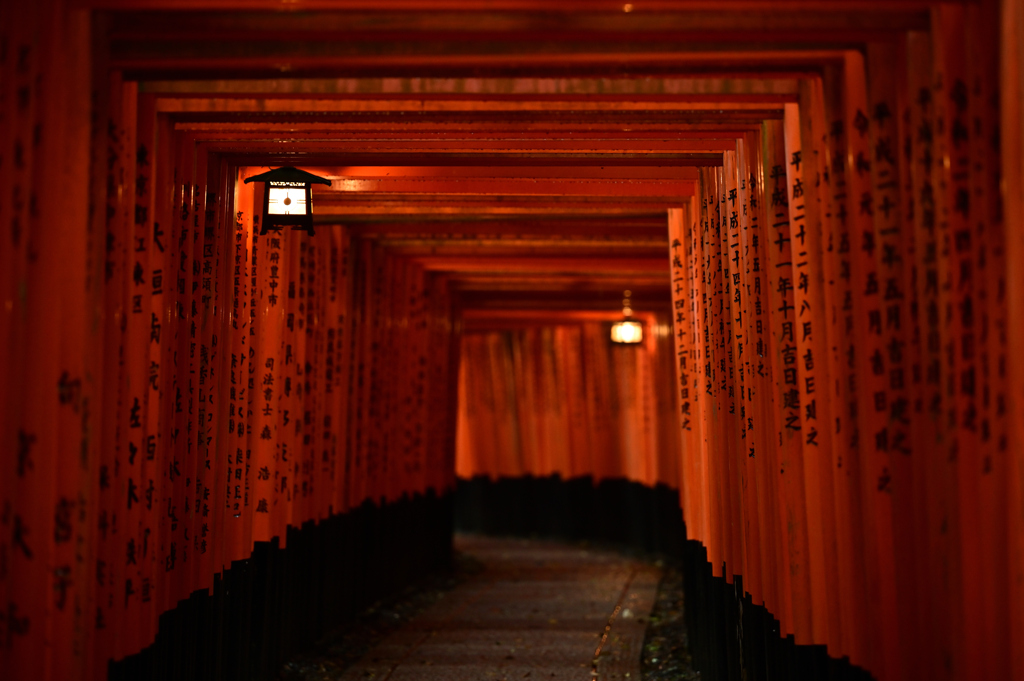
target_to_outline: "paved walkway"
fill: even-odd
[[[375,647],[344,674],[345,681],[546,681],[553,679],[639,681],[641,653],[646,622],[654,602],[660,573],[655,567],[613,553],[542,541],[458,536],[455,547],[479,560],[485,568]]]

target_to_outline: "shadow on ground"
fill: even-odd
[[[449,592],[480,574],[486,568],[478,559],[462,551],[456,551],[451,565],[447,568],[429,575],[395,595],[375,603],[350,622],[330,632],[307,651],[281,666],[278,677],[281,681],[337,681],[385,639],[432,606],[442,601]],[[693,671],[688,650],[683,605],[682,573],[678,563],[644,555],[643,560],[656,565],[663,571],[654,607],[647,619],[641,663],[643,681],[697,680],[701,676]],[[567,545],[585,548],[592,545],[587,542],[566,542]],[[626,550],[619,552],[638,558],[636,551]]]
[[[471,577],[480,573],[485,568],[477,559],[463,552],[455,551],[451,565],[426,576],[398,593],[374,603],[350,622],[328,633],[310,649],[282,665],[278,678],[282,681],[335,681],[342,678],[344,672],[360,660],[382,640],[412,620],[419,614],[442,599],[446,594]]]

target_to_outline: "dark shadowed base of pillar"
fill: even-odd
[[[369,502],[346,513],[288,530],[286,549],[278,548],[278,541],[256,544],[251,558],[236,562],[216,580],[211,594],[201,591],[160,617],[156,641],[140,653],[110,664],[110,681],[177,681],[181,680],[258,681],[277,678],[282,663],[371,604],[431,570],[447,564],[451,560],[452,495],[439,498],[432,493],[378,506]]]
[[[733,584],[713,575],[705,547],[696,541],[687,540],[676,491],[665,486],[651,487],[621,479],[605,480],[595,485],[589,476],[563,481],[559,477],[537,478],[529,477],[493,480],[481,477],[458,482],[455,501],[456,530],[498,535],[539,536],[612,543],[681,560],[683,567],[688,646],[694,665],[704,681],[872,681],[871,675],[845,660],[829,657],[824,646],[796,645],[791,637],[781,637],[779,623],[769,611],[744,594],[741,577],[736,577]]]
[[[458,481],[456,496],[456,530],[497,535],[534,536],[613,543],[642,551],[679,558],[682,554],[684,532],[677,491],[662,485],[652,488],[623,479],[606,479],[595,485],[589,476],[564,481],[556,476],[537,478],[528,476],[520,478],[503,478],[495,481],[482,477]]]
[[[756,680],[768,679],[790,681],[872,681],[873,677],[866,671],[849,663],[846,658],[838,659],[829,656],[824,646],[795,644],[791,635],[782,639],[778,620],[764,607],[753,603],[749,595],[744,594],[741,576],[737,576],[732,583],[713,575],[705,547],[696,541],[690,540],[685,543],[683,573],[689,647],[695,669],[702,671],[702,678],[712,681],[749,679]]]

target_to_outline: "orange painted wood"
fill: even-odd
[[[1024,111],[1024,88],[1021,84],[1021,76],[1024,71],[1024,42],[1020,39],[1024,28],[1024,12],[1019,5],[1005,3],[1001,5],[999,21],[1000,31],[1000,129],[1002,148],[1000,169],[1003,183],[1002,195],[1006,233],[1006,259],[1008,263],[1019,262],[1024,255],[1022,233],[1008,227],[1024,220],[1024,152],[1024,136],[1019,126],[1014,125]],[[1024,366],[1018,353],[1010,352],[1007,358],[1009,450],[1009,501],[1007,511],[1009,530],[1009,601],[1013,604],[1010,617],[1011,672],[1018,677],[1024,674],[1024,612],[1017,605],[1024,601],[1024,471],[1024,456],[1020,447],[1024,439],[1024,393]],[[1007,272],[1007,334],[1010,339],[1020,338],[1024,330],[1024,318],[1020,315],[1024,280],[1020,268]]]
[[[907,43],[908,63],[908,88],[911,99],[910,124],[912,130],[910,171],[912,186],[914,233],[915,301],[918,313],[914,319],[917,365],[914,370],[914,417],[912,427],[914,442],[922,443],[921,456],[914,459],[915,492],[919,513],[916,525],[918,537],[916,544],[923,561],[933,561],[937,556],[936,526],[941,527],[942,511],[937,486],[938,475],[942,469],[935,454],[941,433],[938,418],[941,407],[941,348],[939,300],[937,217],[932,169],[936,162],[934,135],[927,134],[935,129],[935,109],[932,94],[932,39],[926,34],[910,35]],[[928,582],[919,582],[918,594],[919,606],[918,620],[927,660],[925,674],[937,675],[946,641],[948,599],[938,600],[931,596],[942,584],[932,576]]]
[[[686,247],[690,273],[691,289],[691,310],[694,328],[694,345],[693,366],[696,374],[693,391],[695,410],[694,417],[697,423],[695,454],[699,468],[699,475],[696,479],[700,484],[696,497],[700,506],[700,523],[693,533],[710,550],[712,546],[712,529],[715,521],[712,515],[710,491],[710,468],[708,446],[709,435],[707,418],[708,402],[705,368],[709,352],[709,336],[704,333],[707,326],[706,307],[707,303],[702,250],[704,227],[706,216],[706,202],[704,193],[700,192],[692,201],[689,213]]]
[[[588,440],[591,447],[583,451],[579,474],[603,478],[624,478],[655,485],[658,440],[651,431],[655,421],[672,418],[674,400],[655,397],[653,387],[657,379],[649,370],[636,368],[666,350],[671,339],[661,334],[635,347],[611,347],[608,322],[584,321],[466,333],[462,340],[462,390],[467,399],[460,403],[460,435],[457,467],[464,478],[482,474],[499,477],[560,475],[564,480],[574,475],[552,465],[572,418],[560,404],[576,402],[582,406],[590,396],[590,407],[612,426]],[[551,370],[541,384],[536,366],[551,363]],[[594,380],[597,375],[605,379],[596,400]],[[560,353],[556,345],[563,341],[577,346]],[[586,335],[590,343],[581,354],[576,350]],[[592,459],[589,455],[600,441],[602,448]],[[585,377],[577,383],[568,379],[573,374]]]
[[[322,310],[324,329],[322,345],[324,354],[321,377],[323,388],[324,409],[321,416],[322,437],[317,446],[321,456],[318,465],[321,487],[318,513],[320,518],[326,518],[338,512],[342,505],[338,497],[338,490],[344,475],[343,449],[340,445],[342,402],[342,372],[340,350],[343,340],[344,303],[339,288],[344,285],[342,267],[342,233],[332,232],[327,243],[323,245],[326,257],[321,260],[318,275],[324,300]]]
[[[211,589],[216,561],[216,492],[219,486],[215,467],[217,424],[222,416],[216,388],[221,382],[222,351],[224,338],[219,323],[226,300],[221,265],[228,256],[224,251],[222,210],[217,189],[221,181],[219,164],[201,151],[197,155],[197,187],[193,211],[195,228],[201,230],[197,246],[200,250],[197,256],[199,267],[197,292],[199,296],[198,315],[198,365],[195,380],[197,395],[196,443],[197,449],[196,482],[193,512],[197,516],[196,539],[197,560],[194,565],[197,588]]]
[[[255,518],[243,512],[245,501],[243,480],[248,429],[249,396],[253,389],[249,388],[250,367],[254,360],[250,355],[252,318],[250,313],[251,295],[252,247],[254,230],[252,209],[254,184],[243,184],[244,175],[236,170],[233,184],[234,189],[231,238],[232,261],[230,326],[230,378],[228,414],[227,424],[222,423],[222,434],[226,430],[226,441],[230,443],[221,452],[225,472],[223,492],[224,526],[228,542],[224,554],[223,567],[227,567],[245,553],[250,545]]]
[[[844,121],[841,83],[842,69],[837,65],[825,73],[823,111],[828,130],[827,145],[816,167],[829,187],[824,216],[827,233],[823,266],[826,280],[826,330],[829,346],[829,385],[834,404],[833,457],[839,576],[843,607],[843,648],[855,664],[865,665],[864,637],[868,631],[863,597],[865,585],[859,442],[859,432],[856,428],[856,349],[851,260],[852,239],[849,227],[851,220],[847,205],[846,141],[847,129]]]
[[[900,665],[896,673],[907,679],[917,673],[920,650],[916,624],[917,598],[914,587],[920,571],[915,540],[915,505],[913,458],[918,455],[910,428],[910,383],[913,379],[909,352],[911,310],[908,299],[913,286],[911,255],[914,246],[912,225],[904,215],[907,172],[907,158],[898,154],[907,144],[907,121],[899,114],[907,109],[897,94],[906,90],[906,69],[890,69],[889,64],[907,64],[905,46],[893,43],[872,45],[868,55],[869,100],[872,111],[870,133],[873,152],[871,171],[874,212],[874,232],[882,314],[887,407],[886,432],[890,451],[893,536],[896,594],[900,633]]]
[[[164,537],[171,513],[165,481],[170,455],[173,425],[167,420],[168,404],[173,405],[173,326],[170,300],[174,276],[168,265],[175,245],[169,208],[158,218],[154,187],[158,172],[158,132],[153,118],[153,98],[140,98],[133,112],[138,116],[134,155],[135,178],[127,225],[131,236],[125,253],[124,352],[125,361],[119,426],[120,437],[112,467],[107,471],[114,494],[108,523],[114,540],[110,560],[112,596],[104,608],[111,621],[114,655],[119,658],[132,650],[142,636],[153,635],[157,614],[176,602],[173,582],[165,577],[150,596],[150,603],[143,603],[143,585],[160,567],[166,571],[166,546],[156,538]],[[164,162],[162,181],[171,186]],[[164,152],[169,152],[172,147],[165,139]]]
[[[895,609],[895,568],[893,556],[892,532],[890,447],[886,421],[887,407],[881,297],[884,291],[878,285],[873,218],[876,208],[871,190],[869,116],[863,59],[851,53],[846,59],[844,77],[844,115],[847,145],[846,188],[846,207],[851,233],[851,281],[853,295],[857,403],[855,425],[860,457],[865,539],[864,543],[868,601],[868,664],[884,678],[891,678],[898,665],[899,632]]]
[[[0,340],[0,385],[6,385],[13,378],[14,368],[7,359],[15,350],[16,328],[14,310],[14,297],[17,287],[17,280],[15,276],[15,246],[17,241],[12,234],[4,240],[0,255]],[[13,133],[14,125],[13,116],[8,103],[13,93],[14,62],[9,59],[2,59],[0,65],[0,144],[4,158],[13,150],[15,142]],[[9,456],[2,463],[3,474],[0,478],[0,503],[9,505],[14,491],[14,479],[17,473],[17,459]],[[5,42],[10,40],[13,12],[13,7],[3,5],[0,9],[0,34]],[[16,442],[17,432],[13,419],[3,419],[0,423],[0,437],[7,447]],[[11,578],[6,572],[0,578],[0,603],[11,604]],[[0,205],[0,223],[9,225],[13,216],[10,203],[4,200]],[[6,186],[11,185],[13,164],[4,164],[0,169],[0,181]],[[0,408],[6,410],[10,408],[11,395],[4,389],[0,394]],[[5,534],[0,540],[0,551],[10,552],[11,536]],[[0,650],[0,664],[9,664],[9,652]]]
[[[683,436],[681,476],[679,482],[684,521],[687,525],[689,536],[701,538],[702,514],[702,490],[700,452],[695,430],[695,399],[693,395],[697,389],[694,343],[696,339],[693,320],[691,267],[688,255],[689,231],[687,227],[693,218],[689,208],[671,208],[668,213],[669,253],[671,259],[673,312],[672,325],[676,366],[678,409],[677,420]]]
[[[29,628],[36,615],[29,600],[30,594],[24,590],[32,585],[21,581],[26,571],[24,563],[32,560],[22,544],[25,514],[19,502],[20,490],[36,478],[31,463],[37,436],[24,422],[25,411],[24,396],[18,399],[6,391],[5,407],[9,416],[3,420],[5,443],[16,456],[5,461],[4,502],[12,511],[12,517],[5,525],[3,548],[10,561],[3,580],[7,613],[7,631],[19,645],[17,652],[12,646],[3,651],[3,663],[17,674],[26,666],[22,658],[39,652],[40,642],[29,636]],[[9,199],[1,210],[11,227],[2,249],[5,262],[5,284],[4,317],[9,326],[5,332],[6,350],[11,356],[24,357],[27,348],[28,298],[16,298],[18,290],[27,287],[28,245],[25,233],[29,217],[28,207],[21,194],[30,186],[32,154],[20,164],[4,164],[1,170]],[[11,157],[18,148],[23,150],[31,132],[32,118],[38,105],[38,98],[31,85],[36,68],[31,35],[7,29],[3,32],[11,47],[26,57],[17,64],[11,59],[4,59],[4,111],[7,124],[4,131],[4,157]],[[25,380],[27,368],[23,362],[15,363],[5,356],[5,380],[9,385]],[[23,99],[21,116],[15,116],[11,102],[20,88],[28,97]],[[10,8],[0,8],[8,22],[14,16]],[[33,12],[24,15],[26,22],[35,20]]]
[[[115,551],[115,538],[109,529],[115,501],[113,489],[100,485],[104,471],[113,470],[119,448],[119,428],[121,424],[124,386],[121,380],[121,370],[124,354],[125,314],[130,308],[127,252],[136,244],[131,238],[131,224],[136,198],[134,187],[135,135],[136,125],[134,87],[122,83],[119,78],[111,78],[111,95],[109,105],[109,160],[104,231],[105,239],[103,274],[104,339],[102,372],[104,389],[99,399],[104,409],[99,431],[100,451],[90,476],[95,495],[92,562],[96,584],[88,611],[97,618],[93,628],[85,678],[99,678],[111,653],[111,640],[105,627],[100,627],[100,618],[113,594],[112,573]]]
[[[192,303],[192,260],[194,245],[191,208],[194,176],[194,158],[186,140],[172,133],[167,121],[160,120],[158,130],[158,144],[169,142],[172,150],[167,153],[158,152],[158,157],[166,160],[168,178],[175,191],[165,199],[157,194],[155,222],[172,225],[171,246],[165,253],[163,273],[165,277],[165,316],[173,333],[173,344],[164,344],[161,364],[172,368],[164,375],[170,377],[170,391],[164,379],[163,403],[172,415],[162,421],[169,426],[162,435],[169,445],[164,470],[171,490],[169,507],[177,521],[171,523],[171,550],[166,559],[174,578],[171,604],[188,597],[192,590],[192,568],[196,553],[193,546],[195,517],[191,514],[196,452],[192,436],[194,425],[194,394],[191,382],[194,351]],[[163,170],[165,164],[158,165],[158,173]]]
[[[369,14],[276,16],[223,12],[194,34],[190,12],[87,15],[53,2],[0,11],[5,50],[0,65],[0,272],[0,371],[3,456],[0,608],[12,647],[0,647],[0,665],[17,678],[102,678],[108,660],[136,652],[154,637],[159,616],[262,541],[360,502],[452,487],[457,354],[523,387],[530,414],[515,424],[506,412],[517,400],[479,376],[462,378],[462,390],[490,403],[462,422],[460,448],[525,437],[483,457],[470,469],[485,474],[552,473],[679,481],[689,532],[705,544],[717,574],[735,576],[803,643],[823,643],[879,678],[1016,678],[1024,674],[1022,609],[1020,362],[1008,349],[1021,338],[1019,262],[1021,13],[1015,3],[936,7],[924,1],[887,6],[859,0],[840,3],[662,3],[623,13],[621,5],[568,9],[554,28],[537,4],[511,2],[483,12],[426,12],[436,4],[418,3],[385,32],[366,30]],[[285,280],[296,289],[273,322],[259,316],[270,275],[270,237],[253,238],[254,188],[236,186],[236,167],[286,162],[293,151],[338,175],[339,186],[317,196],[318,237],[280,236]],[[665,336],[644,350],[609,349],[606,329],[591,319],[545,330],[536,309],[597,302],[631,285],[684,305],[689,372],[670,405]],[[272,395],[273,450],[262,440],[257,396],[271,355],[291,348],[291,395]],[[467,307],[518,305],[534,316],[466,335],[452,299]],[[230,50],[258,30],[292,45],[281,51],[304,78],[280,78],[279,57],[231,57]],[[581,235],[663,234],[667,208],[682,248],[656,243],[590,247]],[[682,389],[690,381],[694,418],[677,461],[663,423],[680,424]],[[620,66],[685,74],[668,78],[582,77],[584,69]],[[424,79],[376,78],[420,59]],[[255,491],[268,481],[274,511],[260,521]],[[799,288],[798,233],[809,255],[807,290]],[[793,388],[783,350],[792,339],[799,357]],[[809,336],[781,325],[803,314],[813,322]],[[547,70],[557,65],[564,73],[530,79],[507,69]],[[253,455],[273,462],[272,477],[261,482]],[[344,65],[349,77],[327,81],[321,69]],[[723,39],[749,41],[749,49],[718,50]],[[416,52],[439,25],[435,53]],[[610,48],[598,56],[585,43],[597,36]],[[540,235],[571,237],[556,247],[540,242]],[[459,234],[491,234],[468,248]],[[562,40],[522,42],[536,31]],[[462,79],[468,66],[489,75]],[[515,353],[497,336],[518,338]]]
[[[703,169],[702,173],[701,200],[702,213],[699,254],[701,278],[701,298],[704,305],[703,313],[704,367],[702,387],[706,399],[703,430],[708,444],[707,455],[709,502],[708,506],[709,528],[707,540],[708,560],[716,577],[725,577],[723,567],[729,557],[725,529],[727,519],[723,497],[728,491],[723,476],[723,450],[717,446],[721,439],[721,399],[719,377],[719,335],[720,295],[717,290],[718,281],[714,274],[716,264],[714,232],[718,223],[716,182],[713,169]]]
[[[771,360],[774,367],[775,433],[778,442],[777,479],[781,502],[779,508],[787,570],[784,574],[784,589],[789,598],[779,616],[784,632],[795,636],[797,644],[814,641],[811,570],[808,539],[800,409],[796,397],[800,389],[796,357],[791,354],[797,343],[798,334],[792,282],[794,273],[788,184],[786,170],[789,159],[786,154],[783,124],[773,121],[765,124],[765,199],[768,203],[768,265],[769,317],[772,330]]]
[[[827,365],[819,360],[826,355],[823,323],[824,303],[821,261],[820,185],[816,176],[813,182],[808,168],[817,153],[809,115],[800,116],[798,104],[787,105],[784,126],[789,213],[790,267],[794,310],[792,315],[796,337],[789,347],[795,347],[796,393],[786,393],[796,402],[800,423],[809,552],[808,559],[813,613],[812,620],[815,642],[826,645],[833,655],[838,650],[841,637],[838,596],[838,572],[834,545],[835,527],[831,462],[827,453],[831,447],[831,432],[818,424],[829,422],[830,407],[825,399],[819,403],[822,387],[828,384]],[[805,108],[809,114],[810,102],[805,102]]]
[[[1009,576],[1008,521],[1004,512],[1009,502],[1009,443],[1007,435],[1007,385],[1006,381],[1007,339],[1006,327],[1008,312],[1006,305],[1007,266],[1004,215],[998,193],[1000,180],[999,159],[1001,152],[995,139],[1001,130],[998,107],[998,3],[989,2],[968,10],[967,41],[969,80],[977,88],[974,97],[976,129],[971,142],[972,170],[971,187],[973,222],[976,226],[978,242],[975,262],[976,292],[980,315],[978,319],[979,406],[978,425],[981,444],[979,478],[979,530],[981,549],[976,559],[984,571],[993,577],[981,582],[982,660],[987,676],[1011,678],[1011,603],[1004,591]]]
[[[969,94],[953,96],[965,85],[964,75],[963,14],[958,8],[933,15],[932,101],[935,108],[935,134],[934,154],[937,161],[932,167],[932,180],[935,192],[938,293],[937,300],[940,317],[937,326],[941,351],[938,392],[941,400],[936,415],[942,439],[935,488],[939,507],[931,530],[936,533],[935,522],[939,523],[936,547],[948,567],[935,588],[948,584],[948,614],[940,640],[947,641],[944,675],[950,678],[964,673],[969,659],[977,663],[977,633],[965,631],[966,620],[977,626],[974,614],[965,609],[964,591],[977,587],[964,584],[963,561],[965,529],[968,543],[973,539],[973,528],[963,527],[964,511],[969,515],[973,512],[972,494],[960,487],[959,441],[963,438],[966,445],[973,444],[973,435],[957,428],[966,401],[960,394],[960,368],[967,368],[961,353],[962,317],[954,312],[963,295],[957,284],[960,255],[954,248],[954,235],[965,228],[966,216],[956,210],[957,188],[964,186],[966,178],[962,176],[968,150],[953,148],[967,145],[953,140],[951,128],[955,121],[962,123],[966,112],[959,109],[969,104]],[[951,173],[955,164],[957,175],[955,182]]]
[[[280,486],[280,503],[284,505],[283,522],[279,532],[286,532],[286,527],[306,518],[306,503],[308,495],[308,483],[304,484],[309,464],[308,440],[310,435],[311,417],[308,407],[311,389],[310,376],[312,354],[308,326],[307,306],[309,302],[307,274],[308,235],[300,231],[282,231],[283,241],[287,250],[288,266],[287,315],[283,335],[284,351],[287,356],[289,344],[292,348],[292,361],[286,363],[286,375],[292,378],[291,392],[284,396],[284,406],[290,412],[290,423],[284,426],[285,435],[281,440],[281,445],[288,444],[287,459],[282,448],[281,461],[285,463]]]
[[[278,512],[279,497],[276,493],[282,476],[289,474],[281,455],[281,445],[287,442],[282,421],[286,384],[291,378],[282,340],[289,308],[287,295],[290,272],[290,253],[284,249],[282,235],[276,232],[253,238],[254,275],[267,286],[257,293],[254,326],[255,333],[250,339],[254,354],[252,360],[252,385],[247,389],[255,394],[254,409],[251,419],[252,427],[245,452],[240,457],[254,470],[251,492],[244,490],[242,495],[251,494],[253,541],[269,541],[279,530],[272,520]],[[262,187],[255,187],[252,211],[261,204]],[[235,486],[241,482],[241,478],[235,478]]]
[[[371,492],[368,486],[371,474],[367,457],[367,414],[372,378],[370,371],[369,340],[373,325],[373,317],[370,309],[372,270],[376,265],[373,257],[372,244],[362,243],[359,259],[361,262],[356,293],[354,322],[357,329],[357,343],[353,359],[354,368],[357,372],[354,383],[357,402],[351,426],[353,454],[352,480],[353,490],[353,505],[357,506],[367,499]]]
[[[733,559],[727,570],[734,575],[743,575],[746,571],[746,559],[744,485],[743,443],[739,438],[739,428],[737,402],[737,393],[741,385],[736,372],[736,318],[739,313],[734,304],[734,284],[729,235],[730,217],[728,195],[735,186],[734,170],[735,166],[735,151],[728,154],[729,163],[716,171],[717,189],[716,201],[717,207],[716,245],[720,246],[721,314],[726,326],[720,340],[725,369],[721,376],[724,402],[723,425],[729,438],[728,456],[726,460],[728,478],[730,487],[727,512],[730,518],[727,540]]]
[[[945,147],[939,185],[943,189],[939,228],[943,235],[946,270],[944,280],[947,309],[953,311],[944,318],[947,335],[945,339],[946,362],[949,373],[946,377],[946,415],[951,432],[950,450],[953,502],[958,518],[952,522],[959,545],[953,548],[953,574],[961,584],[953,594],[955,619],[952,635],[963,640],[958,656],[954,657],[953,671],[982,668],[981,567],[977,561],[980,550],[978,482],[980,477],[981,455],[978,437],[977,398],[979,380],[975,269],[978,235],[971,233],[976,221],[977,201],[971,201],[970,172],[971,163],[969,126],[978,105],[967,76],[965,12],[953,10],[936,15],[940,37],[936,66],[943,83],[936,93],[944,126],[939,138]]]
[[[723,223],[723,237],[728,256],[728,274],[733,343],[734,399],[734,425],[737,441],[735,460],[739,469],[742,507],[742,535],[744,562],[742,571],[744,589],[757,601],[763,601],[761,582],[761,538],[758,506],[759,488],[753,452],[756,456],[752,419],[748,414],[748,395],[752,390],[753,378],[749,369],[750,340],[754,334],[746,284],[747,268],[741,235],[746,223],[745,193],[740,191],[746,186],[741,145],[737,144],[737,150],[725,154],[723,169],[725,184]]]
[[[724,166],[731,185],[726,194],[731,277],[733,289],[734,325],[736,377],[740,381],[736,395],[737,427],[740,437],[740,446],[737,453],[743,469],[745,551],[744,588],[755,602],[764,602],[763,574],[764,566],[761,514],[761,485],[754,420],[751,400],[757,380],[752,370],[751,359],[756,347],[755,311],[751,300],[749,243],[744,243],[744,232],[749,236],[749,160],[744,140],[737,140],[736,151],[724,160],[732,162],[734,167]]]
[[[776,580],[778,572],[775,550],[778,536],[775,520],[778,516],[774,503],[774,467],[771,462],[773,443],[765,400],[772,394],[771,369],[765,361],[769,341],[766,302],[766,276],[767,260],[762,226],[763,206],[759,136],[748,134],[738,144],[738,171],[740,218],[739,245],[741,256],[741,294],[744,307],[744,370],[747,382],[744,403],[748,462],[752,466],[751,478],[756,488],[756,496],[752,512],[759,539],[756,560],[759,565],[757,580],[749,588],[755,603],[762,603],[773,612],[777,610],[779,599]]]
[[[338,276],[331,280],[337,287],[335,294],[338,299],[339,308],[337,347],[336,351],[338,379],[337,383],[340,394],[340,410],[333,416],[337,420],[338,440],[338,465],[343,474],[338,477],[336,497],[337,501],[336,512],[344,511],[351,507],[350,492],[348,485],[348,473],[350,465],[350,450],[347,441],[352,400],[351,379],[353,372],[351,357],[351,350],[355,332],[352,316],[353,305],[352,298],[353,283],[351,261],[352,246],[349,233],[343,230],[339,235]]]

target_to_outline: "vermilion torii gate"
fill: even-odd
[[[1021,107],[1022,21],[1020,3],[675,1],[534,3],[407,2],[49,0],[0,6],[0,356],[0,438],[0,666],[10,678],[103,678],[109,661],[140,652],[193,593],[216,590],[268,542],[319,547],[308,532],[383,537],[416,516],[433,529],[407,558],[410,571],[426,567],[445,551],[444,501],[453,488],[460,338],[559,310],[614,309],[625,288],[671,331],[674,375],[659,376],[676,391],[658,402],[657,419],[677,419],[678,450],[649,448],[643,481],[678,487],[688,537],[703,548],[713,577],[741,587],[800,646],[817,645],[880,678],[1024,678],[1024,499],[1021,337]],[[253,188],[240,180],[277,165],[295,165],[333,180],[313,193],[317,235],[258,234]],[[211,626],[208,660],[225,659],[261,639],[235,620],[192,614]],[[267,653],[222,675],[262,673],[280,660]],[[396,557],[382,548],[351,574],[367,574]]]

